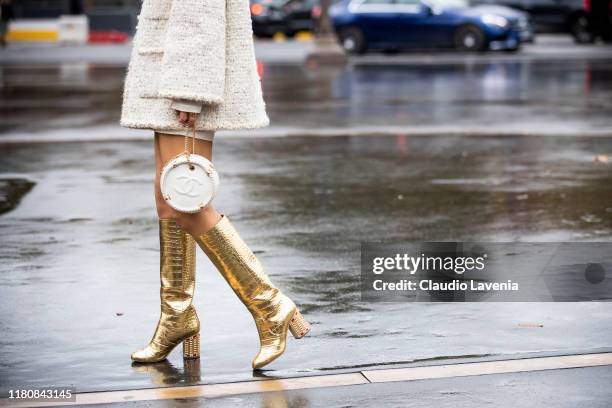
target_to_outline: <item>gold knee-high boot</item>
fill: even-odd
[[[150,343],[144,348],[133,353],[130,358],[137,362],[156,362],[164,360],[167,356],[179,343],[183,342],[183,350],[184,358],[199,358],[200,352],[199,334],[200,324],[192,302],[195,286],[195,242],[192,237],[181,229],[174,220],[164,219],[159,219],[160,248],[160,282],[161,314],[156,330]]]
[[[285,351],[286,345],[287,331],[290,330],[295,338],[301,338],[310,330],[310,326],[298,311],[294,303],[270,282],[257,258],[240,237],[225,215],[221,220],[209,231],[195,240],[208,256],[252,315],[255,321],[260,340],[260,350],[253,361],[253,368],[260,368],[268,364],[277,358]]]

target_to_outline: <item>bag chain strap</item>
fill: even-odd
[[[188,144],[189,136],[185,135],[184,144],[184,152],[187,157],[187,161],[189,165],[191,165],[189,147],[188,149]],[[196,129],[195,121],[193,125],[193,130],[191,138],[192,140],[192,145],[191,154],[196,154],[195,149]]]

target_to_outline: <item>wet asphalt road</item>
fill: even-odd
[[[262,375],[289,376],[459,356],[588,350],[611,347],[612,307],[609,303],[485,304],[370,304],[359,302],[359,242],[366,240],[612,241],[612,177],[610,162],[596,162],[593,157],[612,153],[612,138],[593,135],[612,135],[612,60],[599,55],[551,63],[522,57],[439,63],[378,57],[338,70],[316,70],[291,61],[262,60],[264,91],[274,127],[297,129],[306,134],[329,128],[336,137],[218,137],[214,158],[223,183],[216,205],[227,213],[265,265],[274,281],[293,297],[314,325],[309,339],[289,342],[288,352]],[[196,303],[203,325],[203,356],[199,370],[185,370],[178,351],[165,364],[132,367],[129,352],[149,341],[158,315],[158,257],[157,224],[153,207],[153,159],[151,142],[117,141],[130,133],[116,126],[124,66],[115,64],[2,64],[0,141],[55,137],[69,132],[83,143],[0,144],[0,189],[11,196],[1,208],[11,210],[0,216],[0,331],[0,391],[17,386],[75,385],[79,391],[257,379],[249,368],[258,343],[252,320],[203,255],[199,253]],[[366,129],[369,136],[345,136],[352,129]],[[85,143],[90,137],[118,139],[112,142]],[[388,128],[413,130],[381,136]],[[548,134],[533,138],[522,133]],[[523,327],[525,322],[544,325]]]
[[[350,65],[342,68],[323,68],[302,64],[308,49],[303,43],[279,44],[262,43],[258,45],[259,68],[271,124],[270,128],[243,134],[341,134],[348,132],[398,134],[483,134],[612,135],[612,46],[574,46],[569,39],[558,43],[535,45],[518,54],[488,53],[480,55],[451,53],[433,54],[368,55],[351,59]],[[0,107],[0,140],[44,139],[69,137],[80,139],[108,138],[121,139],[134,134],[117,126],[128,47],[88,47],[80,51],[88,57],[83,61],[75,59],[71,48],[9,49],[0,55]],[[40,63],[31,62],[38,56]]]
[[[287,353],[263,374],[281,377],[453,356],[584,350],[610,347],[612,303],[490,304],[372,304],[359,302],[359,243],[365,240],[523,240],[527,241],[610,240],[612,235],[612,175],[609,164],[592,162],[593,154],[612,150],[611,138],[576,138],[559,140],[553,137],[404,137],[331,137],[219,139],[214,158],[223,183],[216,203],[235,223],[276,282],[294,298],[314,325],[312,337],[289,343]],[[204,256],[200,253],[196,302],[203,325],[203,355],[200,375],[183,372],[180,352],[173,353],[169,363],[151,367],[131,367],[129,353],[149,340],[158,315],[158,244],[152,185],[152,146],[150,142],[3,145],[1,171],[37,183],[16,208],[0,218],[2,281],[0,285],[1,346],[0,387],[75,384],[80,391],[254,379],[249,365],[259,343],[251,318]],[[527,321],[544,327],[521,327]]]

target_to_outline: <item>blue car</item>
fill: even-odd
[[[533,41],[533,31],[527,14],[523,12],[503,6],[489,5],[470,6],[467,0],[341,0],[330,7],[330,16],[340,42],[346,51],[353,54],[363,53],[368,50],[377,49],[385,50],[398,49],[450,47],[463,51],[482,51],[487,49],[515,51],[520,48],[521,42]]]

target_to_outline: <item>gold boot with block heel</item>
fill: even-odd
[[[150,363],[164,360],[175,347],[182,342],[184,358],[200,358],[200,340],[199,336],[200,324],[192,302],[195,286],[195,242],[192,237],[181,229],[175,221],[166,219],[159,219],[160,237],[160,282],[161,314],[156,330],[150,343],[144,348],[133,353],[131,357],[135,362]]]
[[[229,284],[239,298],[253,316],[258,332],[260,340],[260,351],[254,359],[252,364],[255,369],[261,368],[276,359],[285,351],[287,333],[289,329],[295,338],[300,338],[307,334],[310,329],[309,325],[300,313],[293,302],[271,283],[258,260],[240,237],[225,215],[211,230],[196,239],[196,241]]]

